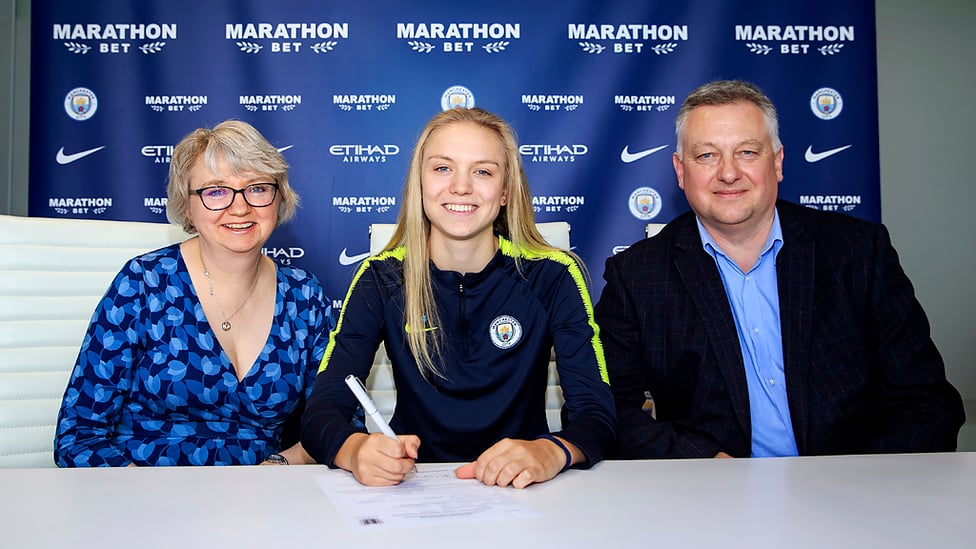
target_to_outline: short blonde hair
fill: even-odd
[[[217,159],[222,158],[236,175],[252,172],[271,176],[278,185],[277,210],[277,225],[281,225],[292,218],[299,203],[299,196],[290,186],[287,172],[289,167],[282,154],[272,145],[252,126],[246,122],[231,119],[220,123],[212,129],[199,128],[187,135],[175,146],[171,159],[167,189],[167,218],[173,223],[181,226],[187,232],[192,234],[197,231],[189,219],[188,212],[190,196],[190,175],[195,164],[202,154],[206,166],[216,173]]]

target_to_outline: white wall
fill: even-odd
[[[976,219],[976,177],[972,168],[976,157],[973,135],[976,123],[976,3],[971,0],[877,0],[877,15],[882,217],[932,324],[933,337],[946,359],[948,375],[967,401],[967,415],[971,418],[960,436],[960,450],[976,451],[976,329],[971,318],[976,315]],[[0,0],[0,212],[26,215],[29,90],[29,24],[30,0]]]
[[[933,338],[946,360],[948,376],[966,400],[968,422],[960,436],[960,450],[976,451],[976,325],[973,321],[976,310],[976,178],[973,168],[976,157],[974,134],[976,127],[976,3],[971,0],[877,0],[878,59],[882,220],[889,228],[904,268],[915,284],[917,294],[931,321]]]

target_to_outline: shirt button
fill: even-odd
[[[754,328],[753,331],[755,334],[759,334],[760,331],[759,328]]]
[[[774,385],[776,384],[775,379],[770,378],[769,381],[768,379],[770,385]]]

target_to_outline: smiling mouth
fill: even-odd
[[[242,230],[247,229],[255,225],[252,221],[247,223],[234,223],[224,224],[224,226],[230,229],[237,230]]]
[[[448,210],[453,212],[462,213],[466,213],[474,211],[476,208],[476,206],[468,204],[445,204],[444,207]]]

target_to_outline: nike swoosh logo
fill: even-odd
[[[104,146],[99,147],[71,154],[64,154],[64,147],[61,147],[57,153],[56,158],[57,164],[66,165],[99,151],[106,147]]]
[[[813,152],[812,145],[807,148],[804,157],[808,163],[814,163],[830,157],[851,147],[853,145],[848,145],[817,153]]]
[[[634,153],[629,152],[627,145],[620,154],[621,161],[625,163],[631,163],[638,160],[655,153],[668,147],[668,145],[664,145],[657,147]]]
[[[292,148],[295,145],[290,145],[288,146],[282,147],[277,149],[279,153],[282,153]]]
[[[370,255],[369,252],[364,253],[352,256],[347,255],[347,250],[345,247],[341,252],[339,258],[339,264],[346,266],[354,264],[366,258]]]
[[[424,332],[431,332],[438,329],[438,327],[426,327],[421,331]],[[405,328],[404,329],[406,333],[410,333],[411,331],[409,324],[405,324]]]

